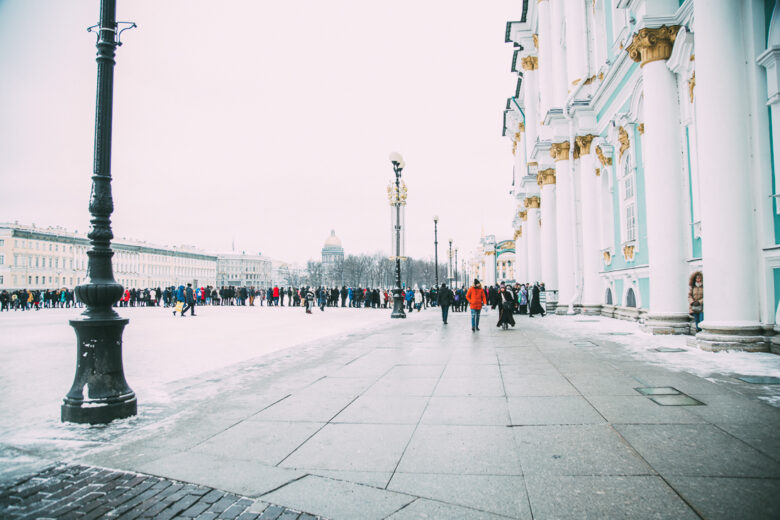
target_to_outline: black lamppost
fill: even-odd
[[[403,291],[401,287],[401,275],[400,271],[401,249],[401,208],[406,202],[406,187],[401,185],[401,174],[404,167],[405,163],[401,155],[396,152],[392,152],[389,157],[394,169],[395,177],[395,189],[393,192],[391,187],[387,188],[391,204],[395,210],[395,248],[396,252],[395,256],[396,266],[395,273],[396,277],[395,286],[393,293],[394,307],[390,318],[405,318]]]
[[[438,268],[438,247],[437,230],[437,226],[439,218],[437,215],[433,217],[435,232],[435,243],[434,241],[435,247],[435,284],[437,288],[439,287]]]
[[[113,208],[111,185],[111,154],[114,56],[121,32],[136,26],[125,22],[116,23],[116,0],[101,0],[100,23],[88,29],[97,32],[97,90],[92,191],[89,205],[91,229],[88,235],[92,247],[88,252],[88,282],[75,288],[76,297],[87,306],[80,319],[70,320],[70,325],[75,329],[78,345],[76,371],[73,384],[63,401],[61,408],[61,421],[96,424],[132,416],[138,412],[136,396],[125,380],[122,359],[122,332],[129,320],[119,316],[112,308],[123,292],[123,287],[115,281],[112,269],[112,250],[109,243],[113,237],[110,219]],[[119,25],[127,24],[121,31]]]
[[[453,271],[452,262],[453,258],[452,245],[453,240],[450,237],[449,242],[449,252],[448,256],[449,260],[448,271],[448,277],[449,285],[452,286],[453,282]]]

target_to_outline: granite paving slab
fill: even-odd
[[[664,476],[722,476],[767,477],[780,478],[780,465],[765,456],[745,443],[712,425],[661,424],[663,425],[615,425],[615,429],[631,444],[654,469]]]
[[[455,506],[435,501],[423,499],[418,499],[386,518],[388,520],[436,519],[459,520],[503,520],[507,517],[500,516],[483,511],[476,510],[459,506]]]
[[[670,424],[677,423],[686,424],[705,423],[705,420],[685,407],[678,407],[660,406],[646,397],[637,394],[633,396],[589,396],[588,400],[610,423],[649,424]]]
[[[263,496],[262,500],[299,510],[303,510],[329,518],[348,520],[363,520],[384,519],[416,499],[412,496],[343,481],[309,475]]]
[[[486,425],[509,426],[509,416],[506,399],[502,397],[444,397],[436,396],[431,398],[421,420],[422,424],[479,425]]]
[[[530,425],[588,424],[600,424],[606,422],[596,409],[581,396],[528,396],[524,397],[508,397],[508,406],[512,424],[521,426]]]
[[[453,505],[468,507],[512,518],[530,518],[530,510],[523,477],[516,476],[467,475],[421,474],[396,472],[387,488]]]
[[[399,396],[382,396],[374,394],[366,394],[359,397],[332,419],[331,423],[359,423],[364,424],[371,423],[394,424],[417,424],[424,411],[429,399],[428,397]]]
[[[667,479],[677,492],[708,520],[732,520],[740,518],[755,520],[775,520],[780,518],[780,480],[775,479],[690,477],[672,476]]]

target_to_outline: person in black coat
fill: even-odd
[[[513,313],[515,304],[515,297],[511,290],[509,289],[502,283],[498,292],[497,295],[499,302],[498,306],[499,308],[499,319],[497,325],[498,328],[504,324],[515,326],[515,322],[513,317]]]
[[[532,293],[532,300],[530,306],[529,317],[533,317],[535,313],[536,314],[541,314],[543,318],[546,313],[542,307],[540,301],[540,287],[538,283],[533,286]]]
[[[443,283],[440,288],[438,292],[438,305],[440,306],[442,315],[443,323],[446,324],[448,323],[448,313],[450,305],[452,304],[454,300],[452,291]]]

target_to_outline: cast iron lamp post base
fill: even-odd
[[[393,299],[394,307],[390,318],[407,318],[404,310],[404,303],[403,290],[399,288],[393,288]]]

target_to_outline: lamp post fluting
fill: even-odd
[[[111,163],[113,76],[116,47],[121,44],[118,39],[122,31],[136,26],[131,23],[120,31],[116,19],[116,0],[101,0],[100,23],[88,29],[97,32],[97,89],[92,187],[89,205],[91,229],[88,236],[92,248],[88,251],[88,282],[75,288],[76,297],[87,306],[79,319],[69,320],[77,336],[77,363],[74,381],[61,406],[61,420],[67,422],[99,424],[136,415],[137,409],[136,396],[125,380],[122,358],[122,333],[129,320],[118,315],[111,307],[123,294],[123,287],[115,281],[112,268],[113,252],[111,248],[112,231],[110,217],[113,211],[111,183]]]
[[[439,287],[438,266],[438,249],[437,226],[439,217],[434,215],[433,219],[434,223],[434,227],[435,237],[434,236],[435,254],[434,264],[435,270],[435,284],[437,288]]]
[[[452,264],[453,258],[452,243],[453,241],[450,237],[449,242],[448,265],[448,281],[450,286],[452,286],[453,278],[453,268]]]
[[[458,268],[458,250],[459,249],[455,248],[455,252],[454,269],[455,270],[454,275],[455,283],[456,287],[459,283]]]
[[[393,166],[395,177],[395,183],[394,190],[392,185],[388,187],[388,196],[394,211],[395,253],[395,287],[393,290],[393,301],[394,307],[390,318],[405,318],[403,291],[401,285],[401,278],[400,263],[402,254],[401,249],[402,215],[402,206],[406,206],[407,190],[406,185],[401,183],[401,176],[405,163],[402,157],[399,153],[395,152],[390,154],[390,160]]]

